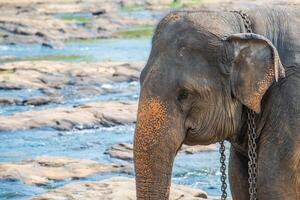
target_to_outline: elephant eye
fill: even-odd
[[[178,94],[177,99],[179,102],[183,102],[182,101],[188,98],[189,94],[187,90],[181,90]]]

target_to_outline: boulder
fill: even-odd
[[[144,62],[110,62],[108,61],[91,63],[83,62],[65,62],[43,61],[22,61],[20,62],[14,62],[2,64],[0,70],[3,75],[0,76],[0,88],[5,89],[24,89],[32,88],[30,89],[48,90],[59,89],[65,87],[71,86],[76,90],[77,87],[87,86],[91,87],[95,86],[100,87],[104,83],[122,82],[138,80],[140,72],[144,65]]]
[[[117,29],[124,28],[141,24],[146,25],[153,25],[158,20],[144,19],[140,19],[135,16],[125,16],[120,10],[119,0],[105,0],[97,1],[93,0],[89,1],[67,0],[58,1],[54,0],[48,0],[44,3],[40,1],[27,0],[21,1],[12,0],[10,1],[4,0],[0,2],[0,40],[8,44],[31,44],[35,43],[52,48],[59,48],[63,46],[65,40],[78,38],[79,39],[102,38],[111,37],[112,33]]]
[[[100,181],[75,183],[69,184],[57,189],[51,190],[45,193],[31,198],[31,200],[63,200],[67,199],[82,200],[93,200],[97,199],[110,200],[136,200],[135,191],[135,182],[133,178],[121,177],[111,177],[113,178],[105,179]],[[187,186],[172,184],[170,192],[170,200],[174,200],[178,199],[183,200],[202,200],[206,199],[210,200],[214,199],[207,196],[205,192],[199,189],[192,188]]]
[[[36,106],[45,105],[52,102],[57,102],[60,100],[51,98],[48,97],[38,96],[36,97],[32,97],[24,100],[23,103],[23,104],[28,105],[32,105]]]
[[[104,152],[113,158],[130,161],[133,160],[133,146],[132,144],[124,143],[120,143],[112,146]],[[201,152],[215,151],[218,149],[217,148],[216,144],[213,144],[209,145],[201,145],[191,146],[183,145],[180,150],[180,153],[193,154]]]
[[[208,145],[197,145],[193,146],[183,145],[180,151],[185,153],[188,154],[192,154],[201,152],[205,152],[216,151],[217,149],[217,148],[216,144],[212,144]]]
[[[0,163],[0,179],[4,179],[19,180],[27,184],[45,184],[52,180],[61,180],[73,178],[80,178],[88,176],[96,173],[119,172],[128,172],[132,170],[130,167],[122,165],[102,164],[95,161],[89,160],[76,159],[67,157],[61,157],[41,156],[31,160],[26,160],[10,163]]]
[[[124,143],[120,143],[112,146],[104,152],[107,154],[111,157],[119,159],[124,160],[130,161],[133,160],[133,146],[132,144]]]
[[[22,112],[19,112],[9,116],[0,116],[0,131],[10,131],[24,129],[39,128],[46,127],[53,128],[59,130],[86,129],[91,128],[95,128],[101,126],[107,126],[121,125],[135,122],[136,118],[137,102],[129,101],[117,102],[116,100],[111,102],[101,102],[89,103],[83,104],[77,107],[64,107],[52,108],[41,110],[34,110]]]
[[[5,105],[18,104],[22,101],[21,100],[17,98],[5,97],[1,97],[0,100],[0,105]]]

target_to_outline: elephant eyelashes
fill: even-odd
[[[189,94],[187,90],[183,90],[181,91],[180,91],[177,97],[177,99],[180,103],[184,100],[188,98]]]

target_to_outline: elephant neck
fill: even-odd
[[[247,127],[247,122],[246,124],[247,117],[246,110],[244,106],[242,113],[242,115],[240,125],[238,130],[230,139],[229,137],[229,142],[230,142],[233,149],[237,152],[246,157],[247,157],[248,144]]]
[[[277,83],[273,83],[264,96],[261,103],[261,112],[255,115],[255,123],[257,138],[256,142],[257,144],[257,152],[260,148],[259,144],[266,140],[273,140],[274,133],[281,132],[280,135],[285,134],[282,130],[286,130],[285,124],[288,124],[286,113],[285,110],[287,109],[279,109],[283,106],[290,105],[289,100],[285,100],[286,96],[291,96],[286,94],[282,94],[282,91],[288,91],[289,89],[283,87],[283,83],[287,80],[281,80]],[[229,138],[229,142],[231,143],[234,150],[247,157],[248,157],[248,126],[247,122],[248,118],[247,111],[247,107],[243,106],[241,117],[237,131],[233,136]],[[297,110],[296,105],[292,110]],[[300,86],[300,80],[298,85]],[[296,124],[298,123],[292,122]]]
[[[246,157],[248,157],[248,122],[247,124],[248,118],[247,112],[248,108],[244,106],[243,105],[242,114],[240,125],[237,132],[230,138],[229,137],[229,142],[230,142],[234,150],[242,155]],[[256,142],[257,142],[258,145],[260,139],[261,133],[262,121],[261,114],[256,114],[255,117],[255,122],[257,138]]]

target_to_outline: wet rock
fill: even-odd
[[[83,104],[77,107],[69,108],[71,107],[65,107],[53,108],[41,110],[35,110],[23,112],[16,113],[12,115],[8,116],[0,116],[0,131],[10,131],[14,130],[47,127],[53,128],[59,130],[85,129],[90,128],[95,128],[101,126],[110,126],[126,124],[135,122],[137,106],[136,102],[129,101],[125,102],[119,102],[113,101],[111,102],[100,102]]]
[[[79,39],[102,38],[112,37],[117,30],[140,25],[155,25],[159,21],[160,17],[153,17],[150,15],[146,17],[135,16],[128,12],[142,9],[159,11],[165,15],[173,9],[188,8],[189,10],[193,9],[224,10],[233,10],[248,9],[263,4],[268,5],[272,4],[281,5],[288,5],[299,6],[299,2],[295,0],[284,1],[280,0],[250,1],[239,0],[235,1],[229,0],[204,0],[200,1],[182,0],[178,0],[175,4],[173,0],[107,0],[95,1],[61,0],[63,1],[48,0],[44,2],[28,0],[20,1],[0,1],[0,38],[6,44],[35,43],[42,44],[52,48],[61,47],[66,40],[75,38]]]
[[[129,161],[133,160],[133,146],[132,144],[124,143],[119,143],[121,144],[116,144],[110,147],[110,148],[105,151],[105,154],[107,154],[114,158],[120,159],[123,160],[129,160]]]
[[[25,99],[16,98],[8,97],[1,97],[0,100],[0,105],[13,105],[11,104],[20,105],[35,105],[33,106],[45,105],[49,103],[57,103],[62,101],[62,97],[56,96],[57,97],[51,96],[47,97],[41,96],[35,96],[37,97],[32,97]]]
[[[124,143],[120,143],[112,146],[108,149],[105,152],[105,153],[114,158],[130,161],[133,160],[133,146],[132,144]],[[217,148],[216,144],[212,144],[210,145],[201,145],[191,146],[183,145],[181,149],[180,148],[180,153],[193,154],[201,152],[215,151],[218,149]]]
[[[31,97],[33,98],[29,98],[23,101],[23,104],[28,105],[32,105],[36,106],[45,105],[51,102],[58,102],[58,99],[52,99],[48,97]]]
[[[99,10],[92,12],[92,15],[98,16],[106,13],[106,10],[102,9],[103,10]]]
[[[34,159],[15,162],[13,163],[0,163],[0,179],[4,179],[19,180],[27,184],[45,184],[52,180],[61,180],[73,178],[80,178],[88,176],[96,173],[119,172],[125,171],[129,171],[132,169],[130,167],[122,165],[102,164],[95,161],[70,158],[66,157],[59,157],[41,156]]]
[[[75,183],[69,184],[57,189],[51,190],[43,194],[31,198],[31,200],[56,200],[66,199],[87,200],[102,199],[125,200],[123,199],[132,200],[136,200],[135,191],[135,182],[133,178],[121,177],[111,177],[113,178],[105,179],[100,181],[92,182],[87,182]],[[206,193],[200,189],[196,189],[181,185],[172,184],[170,194],[170,199],[173,200],[177,199],[184,200],[200,200],[205,199],[212,200],[213,198],[208,197]]]
[[[18,104],[22,101],[21,100],[16,98],[6,97],[0,97],[0,105],[5,105]]]
[[[217,151],[217,147],[216,144],[213,144],[209,145],[197,145],[193,146],[183,145],[181,149],[181,152],[183,152],[187,154],[192,154],[202,152],[204,152]]]
[[[81,87],[85,85],[90,86],[99,86],[104,83],[109,83],[116,82],[137,80],[139,76],[140,72],[144,65],[144,62],[98,62],[94,63],[78,62],[80,63],[66,62],[40,61],[25,61],[21,62],[6,63],[0,66],[1,75],[0,78],[0,88],[5,89],[22,89],[27,88],[38,89],[46,91],[46,90],[50,91],[53,89],[58,89],[67,86]]]
[[[125,16],[120,13],[119,4],[118,0],[86,1],[79,1],[75,0],[61,1],[48,0],[47,3],[42,3],[35,1],[23,0],[25,1],[18,1],[0,2],[0,38],[7,44],[30,44],[37,43],[50,48],[59,48],[63,46],[65,40],[78,38],[84,39],[110,37],[116,29],[143,24],[153,24],[157,21],[146,19],[138,19],[137,17],[129,16]],[[14,16],[13,18],[9,16]]]

